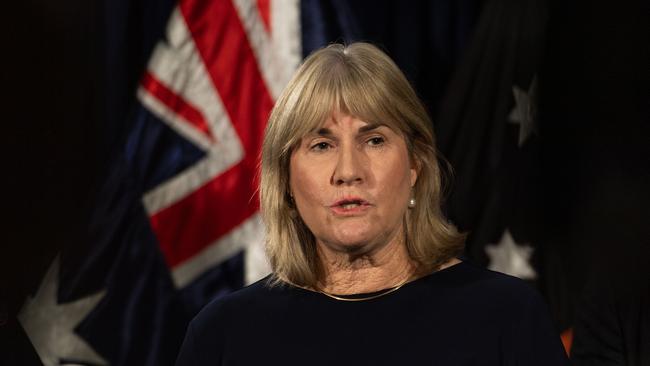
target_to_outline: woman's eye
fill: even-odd
[[[321,142],[314,144],[311,148],[311,150],[320,151],[324,151],[330,148],[330,145],[326,142]]]
[[[383,137],[372,137],[374,138],[370,138],[367,142],[370,146],[379,146],[383,144],[385,140],[384,139]]]

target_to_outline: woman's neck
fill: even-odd
[[[323,244],[318,244],[318,250],[323,268],[323,279],[319,283],[317,289],[328,293],[341,295],[373,292],[396,286],[416,277],[417,265],[409,256],[403,241],[392,241],[374,252],[360,253],[337,252]]]

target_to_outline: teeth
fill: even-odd
[[[357,203],[347,203],[340,206],[345,209],[355,208],[353,207],[357,207],[361,204]]]

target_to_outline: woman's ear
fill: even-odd
[[[417,171],[415,168],[411,168],[410,171],[410,187],[413,188],[417,180]]]
[[[420,171],[421,164],[420,161],[416,157],[413,157],[409,160],[411,160],[410,177],[410,188],[414,187],[415,184]]]

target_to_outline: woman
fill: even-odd
[[[274,272],[270,277],[208,305],[190,324],[177,365],[348,365],[369,364],[496,365],[563,365],[567,359],[540,298],[526,285],[512,277],[478,268],[457,259],[463,248],[463,236],[445,220],[440,209],[442,184],[429,117],[405,77],[388,57],[371,44],[357,43],[348,46],[332,45],[318,51],[307,58],[277,102],[267,127],[263,147],[260,196],[262,212],[267,228],[267,251]]]

